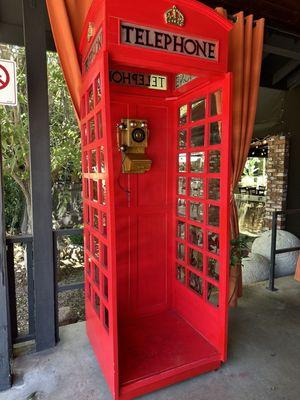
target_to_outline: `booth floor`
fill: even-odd
[[[231,310],[230,321],[229,359],[226,365],[218,370],[169,387],[141,398],[145,400],[269,400],[294,400],[300,398],[300,283],[295,282],[291,277],[277,279],[276,285],[280,290],[274,294],[265,289],[266,283],[255,284],[244,289],[244,296],[237,309]],[[111,400],[110,393],[91,350],[85,332],[85,323],[79,323],[61,328],[61,341],[56,349],[38,354],[31,354],[17,358],[14,363],[15,384],[9,391],[0,393],[0,400],[67,400],[71,399],[82,400]]]

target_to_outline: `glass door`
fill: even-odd
[[[174,274],[175,278],[175,293],[174,298],[175,306],[181,315],[191,323],[209,341],[215,346],[222,356],[223,361],[226,357],[226,349],[227,327],[229,252],[230,241],[229,230],[229,195],[230,189],[229,168],[230,80],[229,74],[225,79],[213,83],[200,89],[194,89],[189,94],[183,95],[177,104],[177,121],[176,180],[177,184],[176,197],[176,226]]]

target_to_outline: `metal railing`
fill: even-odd
[[[6,238],[7,254],[7,266],[8,272],[9,294],[11,330],[12,341],[14,344],[34,340],[35,338],[35,302],[34,279],[33,241],[33,237],[30,235],[19,235],[17,236],[9,236]],[[23,245],[25,250],[24,253],[26,258],[27,286],[28,321],[28,334],[19,334],[17,318],[17,306],[16,283],[15,264],[14,249],[15,244],[19,244]],[[75,290],[78,289],[84,289],[84,284],[83,282],[68,284],[58,284],[58,272],[60,267],[59,262],[59,255],[58,242],[60,238],[82,235],[83,229],[61,229],[59,230],[53,230],[53,250],[54,254],[53,261],[54,277],[55,299],[55,304],[56,334],[57,340],[59,340],[58,329],[58,294],[62,292]]]
[[[272,291],[276,291],[275,284],[275,267],[276,255],[300,250],[300,246],[285,248],[280,249],[276,249],[277,229],[277,217],[280,215],[287,215],[300,214],[300,209],[291,209],[289,210],[281,211],[277,211],[273,212],[272,222],[271,245],[271,259],[269,277],[269,284],[267,288],[268,290]]]

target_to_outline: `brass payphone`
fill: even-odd
[[[144,173],[150,170],[152,162],[145,153],[145,149],[147,148],[149,135],[148,124],[146,120],[130,119],[122,119],[120,124],[118,124],[118,142],[119,150],[123,152],[122,169],[122,173]]]

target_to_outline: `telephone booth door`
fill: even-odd
[[[82,56],[82,99],[81,116],[84,228],[86,321],[89,338],[114,399],[129,400],[171,384],[219,368],[227,356],[228,285],[229,277],[229,202],[230,184],[229,167],[231,100],[231,76],[227,69],[228,41],[231,24],[206,6],[191,0],[178,0],[176,8],[170,0],[158,0],[134,2],[111,0],[94,0],[88,14],[82,36],[80,51]]]
[[[174,306],[179,314],[202,334],[215,348],[221,356],[222,361],[226,361],[227,332],[228,289],[229,228],[229,189],[230,113],[231,77],[229,73],[225,78],[201,88],[197,88],[182,96],[176,103],[177,116],[176,121],[177,139],[176,162],[174,166],[176,177],[176,229],[175,267]]]

